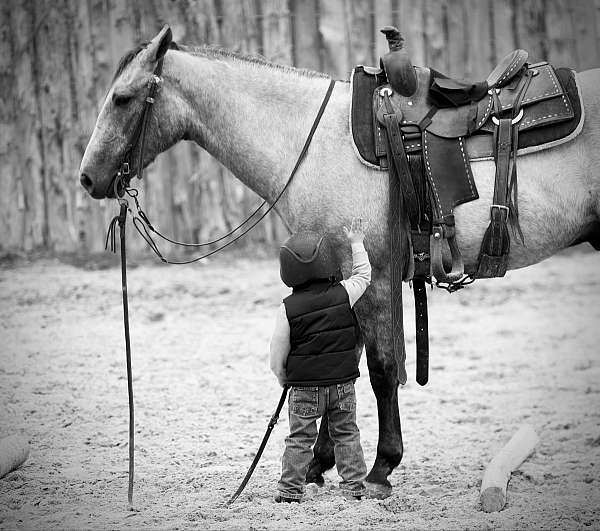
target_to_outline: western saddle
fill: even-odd
[[[405,276],[401,253],[403,213],[407,216],[410,227],[411,258],[408,276],[412,281],[415,299],[417,358],[417,382],[423,386],[428,380],[428,345],[426,283],[434,283],[452,292],[479,278],[502,277],[506,272],[510,247],[510,233],[524,242],[518,219],[517,186],[517,154],[520,133],[525,130],[573,118],[573,110],[550,64],[527,65],[528,52],[518,49],[509,54],[494,68],[485,81],[475,82],[453,79],[431,69],[413,66],[403,46],[403,40],[396,28],[388,26],[382,29],[388,41],[389,51],[381,60],[380,81],[372,95],[372,114],[375,150],[380,166],[389,172],[389,214],[392,308],[392,326],[395,353],[401,357],[403,350],[399,343],[402,339],[401,282]],[[492,146],[490,150],[496,165],[494,192],[489,224],[482,242],[476,269],[465,274],[464,264],[455,238],[454,207],[478,198],[467,151],[467,140],[481,137]],[[444,242],[449,248],[452,261],[449,268],[444,264],[442,249]],[[405,372],[399,376],[402,383],[406,381]]]

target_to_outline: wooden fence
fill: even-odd
[[[428,65],[456,76],[483,78],[502,55],[519,46],[528,50],[533,61],[544,59],[580,70],[600,66],[599,46],[600,0],[118,0],[2,0],[0,7],[0,89],[0,252],[25,252],[41,249],[57,252],[89,252],[101,250],[105,228],[116,209],[113,201],[94,201],[79,187],[78,166],[119,57],[138,42],[153,37],[164,23],[170,24],[176,41],[191,44],[212,43],[265,56],[272,61],[325,71],[338,79],[347,79],[354,64],[375,64],[387,45],[378,28],[391,23],[401,28],[414,64]],[[250,213],[259,199],[237,181],[229,172],[196,145],[182,142],[158,158],[147,172],[142,187],[147,210],[160,228],[178,239],[205,240],[230,228]],[[286,234],[276,217],[271,217],[246,238],[246,245],[276,245]],[[138,237],[130,241],[139,250],[143,244]]]

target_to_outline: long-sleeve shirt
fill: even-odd
[[[290,328],[285,309],[285,305],[282,302],[277,311],[274,329],[270,344],[270,366],[272,371],[277,377],[280,383],[283,384],[286,378],[286,370],[285,370],[287,359],[291,347],[290,342]],[[367,253],[362,242],[352,243],[352,270],[350,278],[340,281],[348,293],[349,301],[351,308],[357,302],[371,282],[371,267]]]

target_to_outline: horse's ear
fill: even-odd
[[[163,57],[171,45],[172,39],[172,32],[169,26],[165,24],[156,37],[154,37],[146,49],[147,59],[150,63],[154,64]]]

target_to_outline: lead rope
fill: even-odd
[[[119,226],[120,242],[120,251],[123,309],[123,315],[126,355],[127,377],[129,412],[129,461],[128,502],[131,508],[133,501],[134,461],[134,406],[132,380],[131,347],[130,340],[128,306],[127,280],[126,263],[126,220],[128,205],[127,200],[119,199],[120,211],[119,215],[114,217],[110,223],[105,244],[105,248],[107,248],[110,240],[111,251],[116,253],[116,238],[115,229],[117,222]]]

